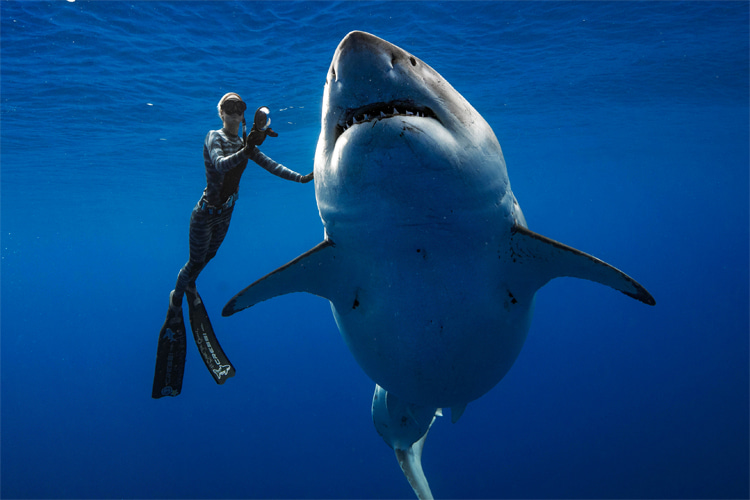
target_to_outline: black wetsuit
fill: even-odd
[[[234,206],[237,199],[240,179],[250,159],[271,173],[285,179],[300,182],[304,176],[281,165],[264,154],[256,146],[247,157],[243,149],[243,140],[237,136],[230,137],[222,130],[211,130],[206,137],[203,150],[207,184],[202,196],[193,210],[191,215],[189,237],[189,260],[179,272],[172,300],[173,306],[180,306],[186,288],[194,285],[196,279],[205,266],[215,255],[228,231]]]

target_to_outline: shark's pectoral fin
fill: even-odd
[[[419,499],[433,499],[432,494],[422,468],[421,461],[422,451],[427,434],[438,412],[438,408],[431,408],[408,403],[393,395],[376,385],[372,406],[373,421],[378,432],[384,440],[395,452],[398,462],[408,481]]]
[[[649,305],[655,305],[655,300],[645,288],[633,279],[621,271],[595,257],[563,244],[538,234],[517,224],[512,227],[511,244],[511,258],[516,262],[531,265],[539,269],[543,282],[538,284],[539,288],[553,278],[566,276],[585,279],[606,285]]]
[[[278,296],[295,292],[306,292],[328,298],[330,279],[326,278],[334,265],[336,258],[333,242],[327,239],[307,252],[256,281],[233,297],[225,306],[222,312],[222,316],[228,316],[265,300]]]

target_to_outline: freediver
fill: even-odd
[[[218,383],[223,383],[222,376],[232,376],[234,372],[215,338],[200,298],[195,287],[195,282],[201,272],[217,252],[227,233],[237,199],[240,180],[249,159],[279,178],[308,184],[313,178],[313,173],[302,175],[271,159],[258,149],[267,136],[278,137],[277,133],[271,129],[268,107],[260,107],[256,112],[250,133],[246,134],[246,123],[244,115],[247,105],[237,93],[229,92],[221,98],[217,106],[218,114],[224,124],[221,130],[209,130],[204,142],[203,153],[207,186],[192,211],[189,229],[189,259],[179,272],[174,290],[170,292],[168,313],[160,333],[155,376],[152,397],[176,396],[181,390],[185,353],[185,330],[182,309],[183,298],[187,292],[191,325],[200,351],[205,363]],[[242,124],[243,134],[239,136],[239,125]]]

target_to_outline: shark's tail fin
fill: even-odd
[[[406,477],[413,489],[419,500],[434,500],[428,482],[422,468],[421,459],[422,451],[427,434],[426,432],[419,440],[406,450],[394,449],[399,464]]]
[[[404,401],[376,385],[372,406],[373,421],[378,432],[389,446],[394,450],[399,464],[415,493],[419,499],[433,499],[429,485],[422,468],[421,459],[425,439],[439,409],[415,405]]]
[[[655,305],[655,300],[645,288],[626,274],[610,265],[590,255],[536,233],[518,224],[512,227],[510,257],[513,261],[537,267],[541,272],[542,282],[533,284],[539,288],[553,278],[566,276],[584,279],[604,284],[617,290],[648,305]]]

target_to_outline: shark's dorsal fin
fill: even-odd
[[[536,233],[517,224],[512,227],[511,234],[511,258],[516,262],[537,267],[543,277],[543,282],[538,284],[539,288],[548,281],[557,277],[575,277],[600,283],[608,286],[649,305],[655,305],[655,300],[645,288],[633,279],[621,271],[595,257]]]
[[[234,296],[225,306],[222,312],[222,316],[228,316],[268,299],[285,294],[297,292],[307,292],[327,298],[328,293],[326,276],[331,270],[335,258],[334,243],[327,239],[322,242],[307,252],[256,281]]]

